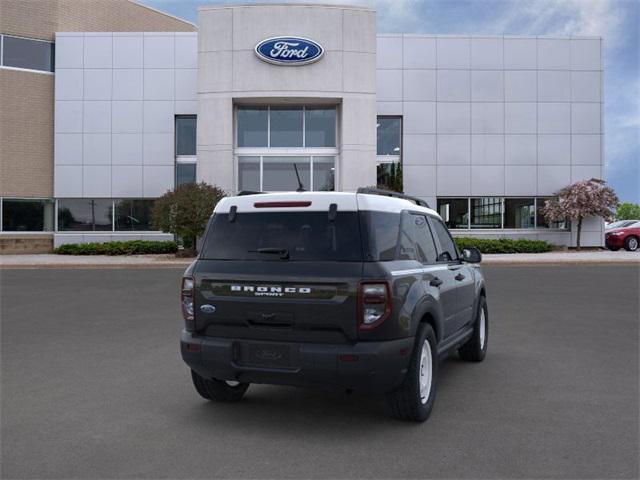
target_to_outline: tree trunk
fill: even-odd
[[[581,250],[581,235],[582,221],[582,217],[578,217],[577,234],[577,250]]]

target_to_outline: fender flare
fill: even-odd
[[[424,301],[421,302],[415,307],[412,318],[412,326],[411,330],[412,336],[415,336],[420,325],[426,316],[431,317],[432,321],[430,322],[435,332],[438,342],[442,341],[442,336],[444,332],[444,327],[442,310],[436,300],[431,297],[427,297]]]

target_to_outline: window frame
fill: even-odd
[[[4,34],[0,34],[0,69],[34,73],[49,75],[55,75],[55,43],[47,40],[33,38],[16,35]],[[52,49],[51,58],[51,70],[36,69],[4,65],[4,49],[5,45],[4,38],[7,37],[15,38],[25,40],[40,42],[49,44]]]
[[[403,142],[403,135],[404,123],[402,115],[376,115],[376,124],[378,124],[380,119],[398,119],[400,123],[399,140],[399,145],[400,151],[398,155],[379,155],[377,149],[377,135],[378,131],[376,126],[376,183],[378,183],[379,172],[378,171],[379,167],[384,164],[394,164],[400,165],[403,169],[403,153],[404,149]]]
[[[458,249],[457,245],[451,233],[444,222],[441,219],[431,215],[427,215],[433,233],[434,243],[435,241],[438,254],[436,258],[436,264],[460,264],[461,262],[460,253]],[[456,258],[449,260],[438,260],[440,256],[444,251],[439,237],[435,231],[435,227],[431,224],[434,222],[440,222],[444,228],[446,233],[450,239],[453,245]]]
[[[268,105],[252,104],[234,104],[234,171],[236,191],[243,191],[240,182],[240,157],[258,157],[259,169],[259,182],[260,192],[264,187],[264,161],[270,157],[310,157],[310,182],[308,191],[313,191],[314,176],[313,178],[314,159],[322,157],[333,157],[334,179],[334,192],[339,182],[339,175],[338,166],[340,157],[339,138],[339,131],[340,115],[339,105],[322,103],[316,104],[306,104],[286,105],[277,103]],[[282,107],[300,108],[302,112],[303,126],[303,147],[271,147],[271,134],[270,130],[271,120],[271,107],[283,108]],[[244,108],[267,108],[267,146],[257,147],[238,147],[238,111]],[[306,108],[313,109],[323,108],[335,110],[335,147],[306,147]]]
[[[197,162],[197,115],[193,114],[187,114],[183,115],[174,115],[174,159],[175,157],[174,166],[174,188],[178,187],[178,164],[194,164],[196,169],[196,175],[194,179],[194,183],[197,183],[197,169],[198,171]],[[177,125],[180,118],[193,118],[196,123],[195,155],[178,155],[178,130]]]
[[[316,150],[337,151],[339,142],[339,114],[338,105],[322,104],[297,104],[293,105],[279,104],[258,105],[246,104],[235,104],[234,109],[234,150],[241,153],[236,153],[236,155],[249,156],[243,152],[252,150],[257,151],[271,150],[278,151],[288,151],[293,150],[298,151],[305,150]],[[299,108],[302,112],[302,146],[296,147],[271,147],[271,108],[280,109],[288,108],[294,109]],[[306,108],[313,109],[330,109],[335,110],[335,132],[334,130],[335,145],[331,147],[306,147]],[[239,132],[238,123],[238,110],[256,108],[266,108],[267,114],[267,129],[266,133],[267,141],[267,146],[251,147],[243,147],[239,146],[238,137]]]
[[[429,219],[431,216],[426,213],[421,211],[407,210],[403,210],[400,214],[400,224],[397,243],[395,259],[397,262],[400,245],[400,236],[403,234],[402,229],[402,225],[403,215],[407,214],[408,215],[413,217],[420,216],[424,218],[429,237],[431,240],[435,250],[436,256],[433,262],[428,261],[428,259],[424,262],[417,259],[413,259],[423,265],[437,265],[438,261],[437,259],[439,255],[439,243],[434,236],[431,225]]]
[[[309,182],[309,187],[306,191],[323,191],[313,189],[314,181],[314,169],[315,159],[333,158],[334,178],[334,192],[337,184],[337,154],[303,154],[302,152],[283,154],[277,154],[276,152],[265,154],[256,153],[252,154],[236,154],[235,157],[237,191],[243,191],[240,182],[240,171],[241,157],[257,157],[259,168],[259,191],[264,191],[264,167],[265,159],[272,157],[289,157],[294,158],[305,157],[309,158],[310,177]],[[318,163],[330,163],[330,162],[319,160]]]
[[[462,228],[451,228],[447,227],[447,229],[461,232],[476,231],[481,231],[485,230],[494,232],[499,230],[503,230],[534,233],[532,232],[546,232],[550,231],[559,232],[571,232],[571,222],[567,219],[563,228],[555,227],[548,227],[540,226],[538,222],[538,209],[541,202],[552,197],[522,196],[494,196],[485,197],[477,196],[459,197],[461,196],[448,196],[436,197],[436,209],[438,200],[466,200],[468,217],[467,226]],[[473,199],[479,199],[482,198],[500,198],[501,204],[501,222],[500,227],[492,228],[471,228],[471,222],[472,213],[471,210],[471,204]],[[534,227],[517,228],[505,227],[505,200],[510,199],[514,200],[521,199],[533,199],[535,211]]]
[[[27,235],[51,234],[56,232],[57,222],[57,202],[54,198],[40,197],[24,197],[6,196],[4,197],[0,197],[0,233]],[[14,230],[4,230],[4,201],[16,201],[32,201],[49,202],[53,207],[51,226],[52,226],[51,230],[30,230],[26,231]],[[45,223],[43,219],[43,229]]]

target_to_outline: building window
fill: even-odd
[[[237,148],[336,148],[337,114],[336,107],[304,106],[275,106],[255,107],[240,106],[237,110],[236,118],[237,122]]]
[[[481,198],[471,198],[471,222],[470,227],[477,229],[490,229],[501,228],[502,224],[502,199],[499,197],[485,197]]]
[[[337,113],[335,108],[312,107],[305,107],[304,111],[305,137],[305,147],[336,147],[336,135]]]
[[[115,207],[115,231],[153,231],[151,224],[151,216],[154,204],[154,200],[150,199],[122,199],[114,201]]]
[[[308,191],[333,191],[335,187],[335,156],[279,156],[266,155],[262,156],[238,156],[239,191],[289,191],[293,190]]]
[[[58,223],[57,227],[58,231],[112,231],[113,227],[113,202],[109,199],[58,199],[57,215]]]
[[[546,197],[542,198],[536,198],[536,224],[537,228],[541,228],[560,229],[567,230],[570,228],[570,224],[568,220],[561,221],[555,222],[550,222],[544,217],[543,213],[543,209],[546,201],[552,199],[552,197]]]
[[[437,210],[449,229],[455,229],[468,228],[469,224],[469,202],[467,198],[441,198],[437,200]]]
[[[54,72],[54,44],[50,42],[6,35],[2,35],[1,41],[2,45],[1,52],[2,66],[23,69],[50,72]]]
[[[237,143],[238,147],[268,147],[269,114],[268,107],[239,107],[237,111]]]
[[[254,107],[239,106],[237,110],[236,123],[237,147],[235,152],[238,163],[238,190],[243,191],[290,191],[294,190],[315,191],[321,190],[330,191],[335,190],[335,168],[338,151],[336,147],[337,133],[337,107],[307,106],[276,106]]]
[[[196,183],[196,171],[197,159],[196,155],[197,137],[197,119],[195,115],[183,115],[175,117],[175,156],[176,160],[175,179],[175,186],[177,187],[183,184]]]
[[[485,198],[437,198],[437,210],[449,229],[465,229],[469,228],[478,229],[522,229],[545,228],[565,230],[570,230],[570,221],[566,221],[548,223],[542,213],[544,202],[550,198],[514,198],[489,197]]]
[[[402,139],[402,117],[386,117],[382,116],[377,118],[377,181],[378,187],[401,192],[403,191],[401,138]]]
[[[175,128],[176,134],[176,156],[196,156],[197,118],[195,115],[185,115],[183,116],[176,116],[176,124]]]
[[[42,199],[12,199],[4,198],[2,201],[2,231],[7,232],[34,232],[53,231],[54,219],[54,204],[52,200]]]
[[[535,228],[535,202],[534,198],[506,198],[504,201],[504,228],[516,229],[531,228]]]

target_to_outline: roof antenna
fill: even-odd
[[[293,163],[297,179],[299,185],[297,189],[295,190],[298,192],[304,192],[305,190],[302,182],[301,181],[297,167],[296,163]]]

